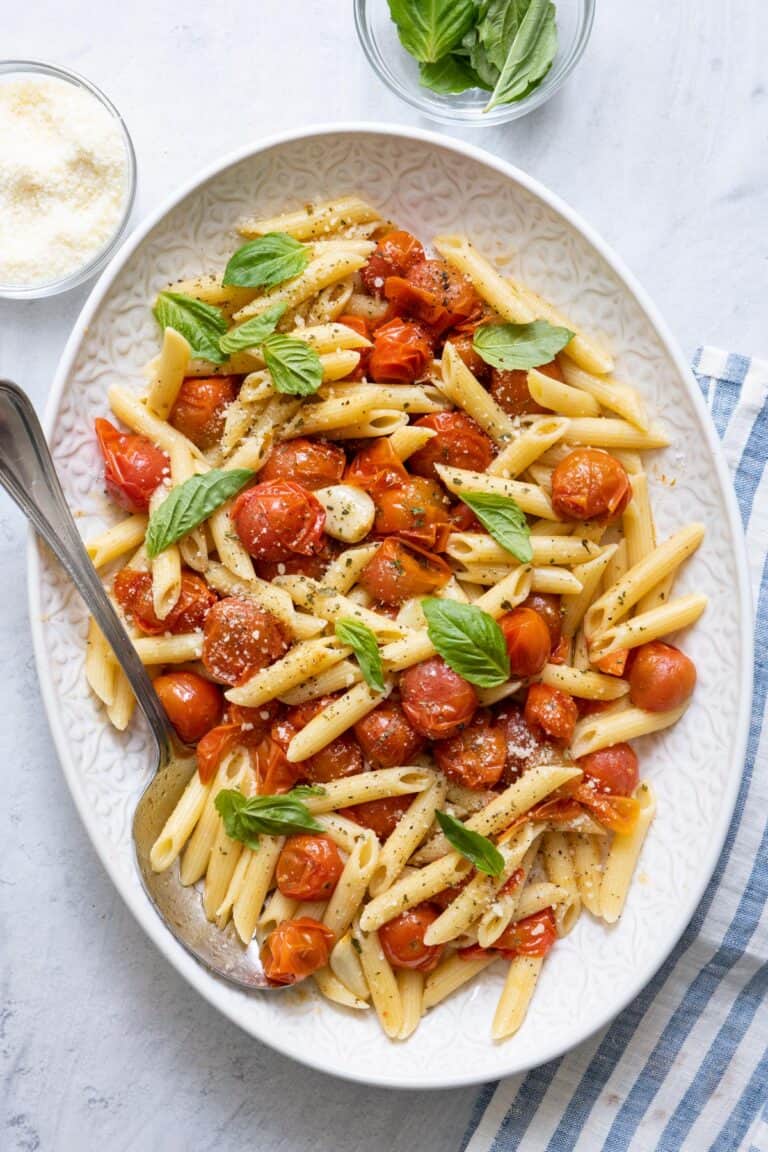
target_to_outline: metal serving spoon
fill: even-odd
[[[167,928],[192,955],[215,974],[241,987],[279,990],[265,978],[255,944],[245,950],[231,926],[221,932],[206,919],[198,890],[180,885],[176,866],[158,874],[151,869],[149,856],[153,844],[196,768],[193,751],[179,743],[145,670],[106,593],[86,551],[64,497],[41,426],[27,394],[11,382],[0,380],[0,482],[61,562],[110,645],[129,682],[157,746],[157,769],[139,800],[134,816],[132,830],[138,867],[143,886]]]

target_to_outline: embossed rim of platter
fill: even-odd
[[[515,167],[477,147],[430,131],[372,122],[321,124],[264,138],[212,164],[159,207],[125,242],[96,283],[77,321],[63,353],[46,407],[44,426],[50,439],[72,367],[89,324],[109,293],[119,272],[153,229],[190,194],[228,168],[275,147],[326,136],[378,134],[418,142],[464,156],[500,174],[554,211],[599,254],[645,315],[678,374],[698,418],[716,475],[736,550],[735,563],[738,581],[741,694],[728,774],[717,823],[711,832],[709,856],[701,861],[697,879],[681,903],[675,933],[670,932],[650,962],[639,969],[627,989],[581,1029],[554,1040],[532,1060],[498,1046],[498,1065],[491,1074],[499,1077],[518,1073],[561,1056],[607,1024],[637,996],[670,954],[692,916],[715,869],[735,805],[746,747],[750,716],[753,652],[749,582],[741,524],[735,497],[716,434],[692,374],[654,305],[629,271],[593,230],[556,195]],[[280,1052],[313,1067],[354,1081],[396,1088],[440,1088],[477,1083],[489,1078],[488,1069],[447,1076],[426,1067],[422,1076],[381,1074],[373,1067],[329,1067],[328,1055],[318,1047],[302,1052],[276,1034],[243,1023],[225,994],[225,986],[192,959],[168,933],[141,889],[128,884],[112,858],[100,829],[98,816],[88,804],[56,704],[57,692],[44,644],[40,551],[30,530],[27,553],[30,620],[41,691],[58,755],[74,802],[95,849],[119,892],[149,937],[192,986],[235,1023]]]

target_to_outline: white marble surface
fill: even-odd
[[[264,1152],[324,1148],[352,1152],[365,1144],[373,1152],[457,1150],[476,1092],[396,1094],[348,1085],[302,1069],[237,1032],[192,992],[150,946],[115,895],[77,819],[57,767],[38,692],[27,621],[23,523],[8,501],[0,496],[1,647],[5,671],[0,686],[0,755],[5,783],[0,822],[3,863],[0,873],[2,1003],[0,1007],[3,1149],[14,1150],[233,1150],[248,1147]],[[764,47],[768,37],[768,9],[753,0],[738,5],[728,0],[603,0],[587,55],[569,85],[545,109],[507,128],[467,132],[465,137],[508,158],[548,184],[588,218],[639,275],[689,353],[700,341],[767,356],[765,226],[768,215],[768,99]],[[159,0],[94,5],[87,0],[39,0],[3,9],[3,54],[50,59],[85,73],[109,93],[129,122],[138,154],[140,181],[136,220],[216,156],[265,133],[321,120],[376,119],[428,125],[377,82],[356,45],[350,4],[339,0],[192,0],[185,5]],[[54,301],[0,304],[0,373],[18,380],[42,407],[58,355],[86,294],[85,289]]]

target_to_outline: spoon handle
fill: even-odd
[[[10,381],[0,380],[0,482],[46,542],[66,570],[106,639],[125,674],[158,744],[161,762],[167,759],[173,747],[172,729],[141,661],[116,612],[87,553],[63,494],[46,440],[32,404],[24,392]]]

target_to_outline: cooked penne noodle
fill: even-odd
[[[189,781],[179,801],[167,819],[150,852],[150,865],[155,872],[163,871],[172,865],[186,844],[204,809],[211,785],[202,783],[193,764]]]
[[[280,302],[284,303],[290,308],[295,308],[321,290],[353,274],[361,268],[367,259],[353,251],[335,251],[325,252],[311,259],[302,273],[273,288],[268,289],[236,312],[233,317],[238,323],[261,314],[274,304]]]
[[[528,371],[527,380],[529,392],[536,403],[562,416],[569,417],[598,417],[600,413],[600,405],[588,392],[559,381],[534,368]]]
[[[437,381],[438,387],[453,404],[467,412],[486,433],[498,444],[502,446],[512,440],[515,434],[515,426],[513,421],[484,388],[467,367],[451,343],[447,342],[444,347],[442,362],[442,378]]]
[[[397,1037],[403,1024],[403,1012],[400,992],[396,978],[381,946],[376,932],[367,932],[356,926],[354,934],[360,949],[360,961],[371,996],[372,1003],[385,1034],[393,1039]]]
[[[226,692],[226,698],[235,704],[255,707],[283,695],[286,691],[344,658],[350,650],[338,646],[333,638],[329,637],[299,642],[282,658],[270,666],[258,672],[242,685]]]
[[[614,700],[626,695],[629,691],[628,681],[590,670],[582,670],[565,665],[546,663],[541,672],[541,681],[545,684],[582,699],[601,700]]]
[[[306,797],[304,803],[313,814],[324,813],[387,797],[407,795],[424,791],[434,782],[434,775],[430,770],[417,767],[404,766],[387,769],[378,769],[357,775],[330,781],[323,785],[323,795]]]
[[[93,564],[97,569],[103,567],[138,547],[144,540],[148,519],[145,513],[136,513],[112,526],[86,543],[86,548]]]
[[[655,532],[650,505],[647,475],[643,472],[631,476],[632,497],[623,514],[623,528],[627,545],[628,561],[629,567],[634,566],[655,550],[656,544]]]
[[[299,240],[306,241],[329,235],[351,225],[380,220],[379,213],[359,197],[350,196],[264,219],[250,219],[242,222],[238,227],[238,231],[243,237],[252,238],[272,232],[286,233]]]
[[[400,969],[396,976],[400,996],[402,1015],[402,1021],[400,1029],[396,1039],[405,1040],[416,1030],[421,1020],[424,985],[424,974],[419,970]]]
[[[416,795],[408,809],[401,818],[382,846],[375,865],[371,873],[369,889],[372,896],[377,896],[390,887],[427,834],[433,822],[435,810],[441,807],[445,796],[445,784],[439,778],[426,790]]]
[[[245,581],[255,581],[255,573],[251,557],[243,546],[236,532],[230,514],[231,500],[217,509],[211,516],[208,521],[220,562],[238,578]]]
[[[322,581],[323,587],[345,595],[355,584],[362,570],[378,550],[380,545],[375,542],[346,550],[329,565],[324,574]]]
[[[634,796],[638,801],[640,809],[637,823],[633,831],[627,834],[616,833],[608,853],[603,872],[599,901],[600,915],[609,923],[616,923],[624,909],[630,883],[647,833],[655,814],[656,802],[652,786],[643,780],[635,789]]]
[[[370,991],[364,975],[358,951],[355,945],[351,931],[347,931],[336,943],[331,953],[330,960],[330,968],[338,980],[359,1000],[366,1001],[370,998]]]
[[[359,1010],[366,1010],[369,1006],[366,1001],[355,996],[335,975],[327,966],[314,972],[312,978],[318,989],[327,999],[344,1007]]]
[[[493,459],[487,470],[488,474],[508,478],[515,478],[525,470],[564,435],[568,427],[568,420],[553,415],[538,418],[534,420]]]
[[[666,447],[669,443],[669,438],[661,427],[654,424],[644,431],[623,420],[607,417],[577,417],[571,419],[564,438],[571,444],[588,445],[601,448],[618,448],[638,450],[648,450]]]
[[[133,638],[133,644],[144,665],[181,664],[197,660],[201,658],[203,636],[201,631],[171,635],[143,636]]]
[[[300,685],[281,694],[279,698],[283,702],[289,705],[297,705],[316,698],[348,689],[362,680],[362,673],[358,665],[349,660],[344,659],[315,676],[310,677]]]
[[[579,564],[602,553],[600,547],[588,541],[568,536],[555,536],[531,535],[530,540],[533,554],[532,562],[536,567],[562,565]],[[490,536],[475,532],[452,532],[445,550],[446,554],[466,566],[475,565],[509,565],[518,563],[515,557],[494,541]]]
[[[650,712],[634,707],[615,712],[605,712],[585,717],[577,723],[571,743],[571,753],[577,759],[614,744],[621,743],[664,729],[676,723],[685,710],[685,706],[673,710],[662,712]]]
[[[568,893],[568,898],[557,905],[555,911],[555,919],[559,936],[567,935],[573,928],[580,914],[581,908],[581,899],[576,879],[576,875],[568,838],[563,831],[549,831],[544,834],[541,847],[541,855],[549,881]]]
[[[331,388],[322,388],[318,395],[322,401],[368,401],[373,408],[380,409],[390,408],[413,415],[427,414],[446,410],[449,406],[437,388],[432,385],[341,383]]]
[[[240,579],[223,564],[212,562],[206,570],[206,580],[209,585],[224,596],[236,595],[254,599],[259,605],[269,611],[290,629],[294,630],[296,614],[293,602],[287,593],[273,584],[255,577],[248,579]]]
[[[570,831],[568,837],[578,889],[584,907],[594,915],[600,915],[600,894],[602,879],[602,855],[599,837]]]
[[[694,522],[681,529],[666,540],[649,555],[628,570],[624,576],[604,593],[587,611],[584,618],[585,633],[591,644],[605,631],[619,622],[647,592],[670,572],[675,570],[699,547],[704,535],[704,526]]]
[[[128,727],[135,709],[136,700],[128,680],[121,668],[117,666],[115,670],[115,687],[113,700],[106,705],[106,712],[112,726],[119,731],[123,731]]]
[[[287,591],[296,605],[305,608],[329,621],[351,617],[363,623],[373,631],[379,641],[384,643],[403,638],[404,630],[389,618],[374,612],[357,604],[343,596],[332,591],[319,582],[304,576],[278,576],[274,582],[276,586]]]
[[[248,944],[253,937],[266,895],[270,887],[277,860],[284,843],[284,838],[261,835],[257,849],[244,849],[243,854],[248,861],[239,890],[232,906],[232,917],[236,932],[244,944]]]
[[[342,873],[326,906],[323,918],[323,922],[334,934],[338,938],[343,935],[352,923],[358,912],[367,888],[379,854],[378,840],[373,833],[360,836],[350,852]]]
[[[186,448],[194,458],[202,458],[200,450],[178,430],[149,411],[140,398],[120,385],[112,385],[108,392],[108,400],[114,414],[131,429],[149,438],[159,448],[169,453],[174,446]]]
[[[283,894],[276,886],[266,901],[257,923],[257,929],[260,936],[265,936],[269,934],[283,921],[293,918],[298,907],[298,901]]]
[[[117,666],[108,643],[94,619],[89,617],[86,649],[85,668],[86,679],[91,689],[98,699],[108,707],[113,706],[116,695],[116,678]]]
[[[444,465],[436,464],[436,469],[442,481],[449,490],[460,497],[463,492],[473,493],[496,494],[513,498],[522,511],[534,516],[557,520],[548,495],[540,488],[535,485]]]
[[[601,660],[615,652],[633,648],[679,631],[692,625],[704,613],[709,599],[703,594],[690,594],[675,599],[605,630],[590,646],[590,654],[593,661]]]
[[[210,787],[203,810],[183,853],[180,869],[180,883],[186,886],[197,883],[205,873],[221,821],[221,818],[215,807],[215,799],[219,791],[226,787],[235,787],[238,783],[238,774],[241,778],[244,773],[244,765],[241,750],[237,750],[224,758]]]
[[[559,363],[566,383],[591,395],[601,407],[613,412],[643,431],[647,431],[649,424],[644,402],[637,392],[632,388],[615,380],[612,376],[597,376],[578,366],[566,355]]]
[[[455,952],[440,963],[434,971],[428,974],[425,983],[423,998],[423,1007],[425,1011],[435,1006],[461,987],[474,980],[476,976],[496,962],[500,957],[499,953],[490,952],[486,955],[466,959]]]
[[[435,431],[428,428],[411,425],[404,425],[391,433],[389,442],[394,452],[402,461],[406,460],[436,435]]]
[[[179,393],[190,361],[191,350],[186,338],[173,328],[165,327],[160,354],[155,365],[148,391],[147,404],[150,410],[163,421],[167,420]]]
[[[504,987],[495,1012],[492,1025],[492,1036],[494,1040],[505,1039],[518,1031],[526,1016],[543,964],[543,958],[517,955],[510,963]]]
[[[292,739],[286,751],[286,756],[289,762],[294,763],[305,760],[314,755],[374,709],[388,694],[391,689],[391,684],[384,693],[377,692],[370,688],[367,683],[358,683],[341,696],[335,699],[312,718]]]
[[[374,408],[369,411],[363,420],[334,430],[332,434],[336,440],[351,440],[389,436],[395,432],[407,426],[408,417],[406,413],[399,412],[389,409]]]

